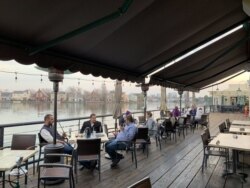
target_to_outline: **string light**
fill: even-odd
[[[114,86],[116,85],[116,81],[112,80],[107,80],[93,79],[89,79],[73,77],[71,76],[72,77],[67,77],[67,75],[64,75],[64,80],[78,80],[78,85],[80,85],[80,81],[92,82],[93,87],[95,84],[94,82],[104,83],[106,86],[106,83],[115,83]],[[35,76],[39,76],[40,78],[40,82],[43,82],[43,78],[45,75],[45,77],[49,75],[45,74],[41,74],[29,73],[13,71],[4,71],[0,70],[0,73],[5,73],[14,74],[15,76],[15,78],[16,82],[18,78],[17,75]],[[122,82],[122,86],[124,86],[124,82]],[[131,87],[131,83],[130,81],[130,85]]]
[[[17,72],[15,72],[15,81],[17,81]]]

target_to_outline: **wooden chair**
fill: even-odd
[[[129,186],[127,187],[130,188],[151,188],[152,186],[151,187],[151,182],[149,177],[146,177]]]
[[[73,155],[64,154],[56,153],[55,154],[51,153],[50,154],[46,154],[45,157],[47,159],[51,157],[55,158],[56,157],[61,157],[63,163],[48,163],[40,164],[38,168],[38,188],[40,187],[40,183],[42,179],[43,180],[44,188],[46,184],[46,181],[58,179],[59,180],[69,180],[69,187],[71,188],[75,188],[75,185],[73,171],[73,159],[74,159]]]
[[[202,173],[204,169],[204,164],[206,168],[207,166],[207,160],[209,156],[214,156],[225,157],[226,161],[226,172],[228,169],[229,153],[227,149],[219,150],[211,150],[211,147],[208,146],[209,140],[208,141],[208,136],[206,132],[202,133],[201,135],[203,146],[203,154],[202,169]],[[217,147],[212,147],[215,148]]]
[[[75,174],[77,174],[77,163],[80,161],[97,161],[98,168],[99,174],[99,182],[101,178],[101,156],[100,151],[101,139],[99,138],[96,139],[78,139],[77,142],[77,146],[75,156]],[[77,181],[77,178],[76,179]]]

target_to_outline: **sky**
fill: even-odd
[[[52,90],[53,86],[52,82],[48,81],[48,73],[37,69],[35,64],[31,65],[23,65],[12,60],[10,61],[0,61],[0,91],[9,91],[31,89],[35,90],[42,89],[48,89],[48,88]],[[95,77],[91,75],[84,75],[80,73],[75,73],[73,74],[65,75],[64,78],[63,83],[60,83],[59,90],[65,91],[69,87],[78,87],[84,90],[90,91],[100,88],[104,82],[104,80],[108,90],[114,90],[114,86],[115,80],[108,79],[104,79],[101,77]],[[230,83],[241,84],[247,83],[250,73],[245,73],[237,77],[218,86],[220,90],[226,89]],[[141,93],[140,87],[136,87],[137,83],[132,83],[123,81],[123,92],[130,93]],[[149,88],[148,95],[160,94],[160,86],[153,86]],[[208,91],[212,91],[212,88],[202,90],[198,93],[196,93],[196,96],[201,97],[208,95]],[[166,92],[170,92],[174,90],[168,88]],[[213,88],[214,90],[218,87],[214,86]],[[29,74],[36,74],[34,75],[27,75]],[[17,79],[14,78],[17,77]]]

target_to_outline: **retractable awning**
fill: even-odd
[[[107,0],[103,1],[97,0],[77,0],[73,1],[63,0],[44,1],[32,0],[19,1],[15,0],[2,0],[0,4],[0,60],[7,60],[13,59],[23,64],[36,64],[42,67],[55,67],[62,70],[79,71],[84,74],[88,74],[135,82],[143,82],[145,76],[166,63],[198,45],[210,40],[221,33],[242,23],[247,23],[248,17],[242,9],[242,2],[233,0],[177,0],[173,1],[159,0]],[[222,78],[242,70],[249,60],[248,42],[248,29],[242,29],[174,65],[163,70],[152,76],[151,83],[174,88],[183,88],[187,90],[195,91]],[[191,72],[199,69],[203,69],[192,74]]]

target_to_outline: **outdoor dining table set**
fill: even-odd
[[[220,148],[228,149],[232,150],[233,164],[233,168],[231,172],[227,172],[223,175],[235,175],[240,176],[240,177],[243,182],[247,181],[245,179],[248,175],[243,172],[239,173],[237,173],[238,156],[239,152],[249,152],[250,150],[250,135],[246,135],[250,133],[250,121],[241,121],[235,120],[234,122],[233,120],[229,130],[229,133],[221,133],[216,136],[208,145],[208,146]]]

